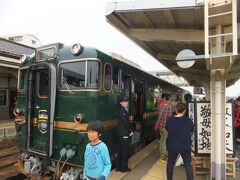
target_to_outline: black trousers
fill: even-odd
[[[117,148],[117,154],[116,165],[116,169],[121,171],[128,170],[128,166],[129,150],[129,138],[118,137]]]
[[[185,168],[187,179],[188,180],[192,180],[194,179],[193,176],[192,160],[191,156],[191,152],[190,150],[182,153],[174,153],[168,152],[168,156],[167,169],[167,178],[168,180],[172,180],[173,174],[173,172],[175,164],[178,154],[181,154],[181,156],[183,160]]]
[[[235,140],[240,139],[240,126],[236,127],[235,128]]]

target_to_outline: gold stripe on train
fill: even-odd
[[[72,122],[58,121],[54,121],[53,123],[53,127],[59,129],[65,129],[77,131],[87,131],[87,129],[88,123],[78,123]],[[108,120],[102,121],[104,128],[111,128],[116,126],[117,124],[117,119],[112,119],[114,120]],[[25,122],[25,117],[23,116],[18,118],[17,119],[16,117],[15,122],[19,123],[21,122]],[[38,125],[38,119],[33,117],[32,122],[34,125]]]

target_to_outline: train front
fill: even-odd
[[[86,89],[87,83],[86,74],[89,69],[91,70],[91,62],[94,67],[100,62],[91,61],[88,68],[86,60],[78,61],[82,48],[78,43],[71,47],[64,47],[63,44],[58,43],[39,48],[34,54],[29,57],[23,56],[23,62],[20,67],[19,74],[17,106],[15,112],[17,115],[15,120],[17,135],[16,140],[21,152],[18,162],[18,170],[22,173],[29,177],[52,179],[57,179],[61,177],[65,179],[76,179],[81,178],[82,174],[83,160],[83,154],[87,140],[86,131],[87,123],[81,123],[84,117],[87,101],[87,92],[79,91],[79,89]],[[99,87],[94,87],[91,93],[94,98],[93,91]],[[80,68],[77,72],[76,68]],[[79,83],[76,85],[73,83]]]

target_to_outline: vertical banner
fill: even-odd
[[[188,104],[188,111],[189,117],[193,122],[194,123],[195,123],[194,119],[195,121],[194,116],[194,104],[195,103],[191,102],[189,103]],[[191,140],[192,138],[192,144],[191,145],[192,151],[195,155],[195,137],[193,133]]]
[[[197,128],[197,153],[199,154],[210,153],[211,151],[211,116],[210,103],[198,103],[196,104],[196,108],[197,114],[196,112],[197,118],[196,116],[197,124],[196,122]]]
[[[196,154],[210,154],[211,152],[211,112],[210,103],[196,103],[196,110],[194,111],[196,119],[195,120],[195,126],[197,126],[197,130],[195,132],[196,142],[195,146],[196,150]],[[226,103],[226,114],[225,118],[226,122],[226,127],[225,131],[226,135],[226,154],[234,154],[233,149],[233,119],[232,104],[230,103]]]
[[[232,103],[226,103],[226,153],[229,154],[234,154],[233,137],[233,128],[234,130],[233,121],[233,108]]]

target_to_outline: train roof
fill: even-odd
[[[125,61],[119,56],[115,56],[115,55],[104,52],[92,47],[82,46],[83,50],[78,56],[74,56],[71,51],[72,46],[67,45],[60,43],[52,43],[54,44],[50,44],[43,46],[39,47],[36,52],[53,47],[56,47],[57,50],[56,53],[59,58],[57,62],[57,63],[61,61],[77,59],[82,58],[80,59],[87,58],[97,58],[101,59],[102,58],[109,61],[114,63],[118,63],[120,65],[125,67],[122,68],[127,68],[135,71],[135,74],[141,74],[141,76],[139,76],[149,81],[153,81],[157,83],[159,83],[159,81],[164,84],[167,85],[172,88],[176,88],[176,89],[185,91],[185,90],[168,82],[145,71],[139,66],[137,66],[133,63],[129,63],[129,61]],[[34,55],[33,53],[28,60],[28,61],[24,63],[19,67],[27,66],[27,64],[32,63],[36,59],[32,58],[35,56]]]

